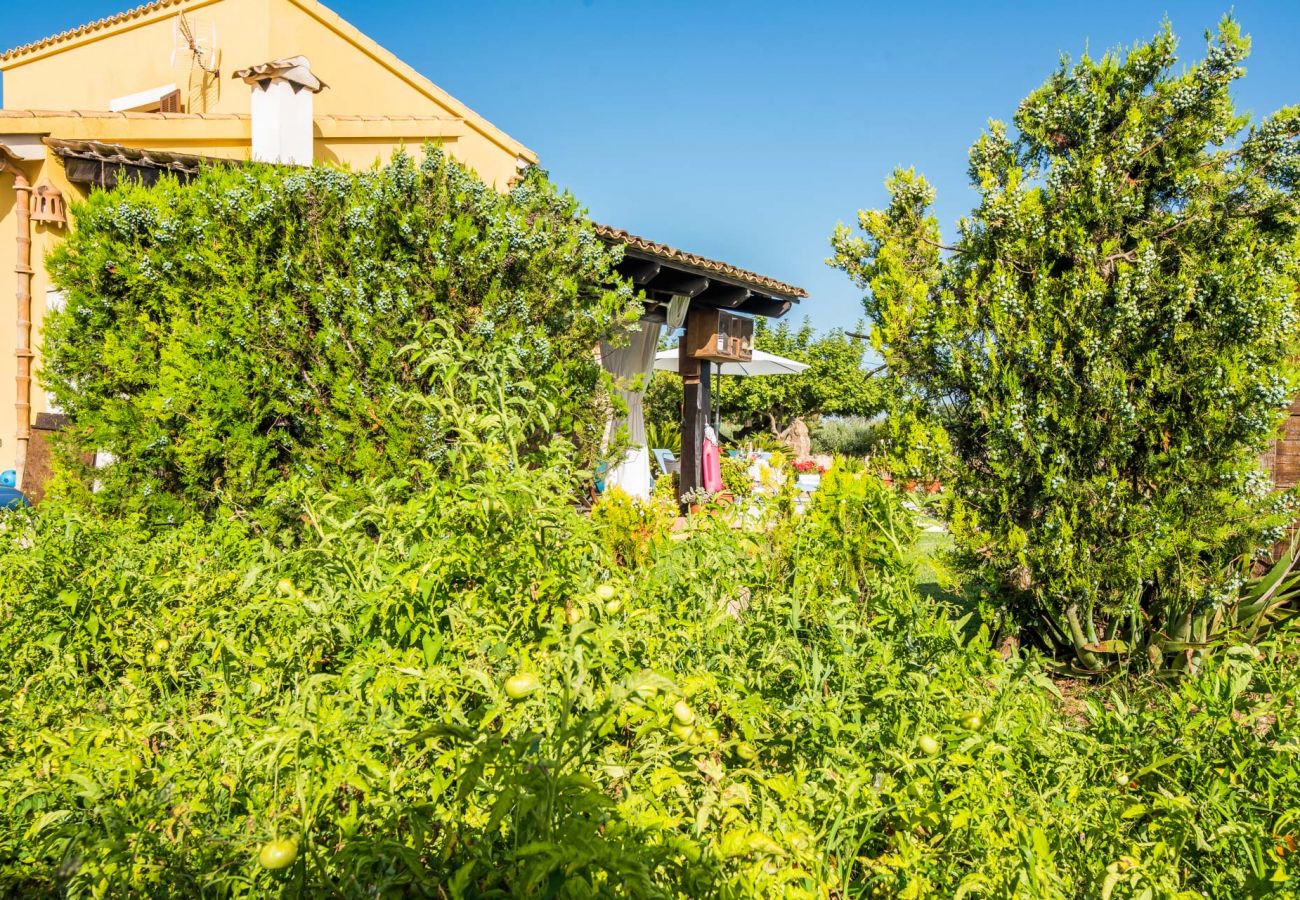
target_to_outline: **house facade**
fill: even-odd
[[[147,4],[0,54],[5,99],[0,112],[0,272],[15,272],[14,293],[0,288],[0,471],[16,470],[21,487],[38,497],[48,470],[48,432],[60,426],[57,404],[39,386],[40,336],[45,313],[60,302],[46,275],[43,259],[68,233],[67,206],[96,188],[111,187],[123,173],[147,181],[168,172],[185,177],[213,160],[259,160],[292,164],[331,163],[364,170],[403,146],[416,154],[427,141],[436,143],[488,182],[504,190],[522,167],[538,162],[532,151],[455,99],[316,0],[156,0]],[[673,296],[746,315],[780,316],[805,294],[798,287],[604,227],[600,236],[628,248],[623,272],[645,292],[647,323],[657,328]],[[698,399],[707,410],[708,372]]]

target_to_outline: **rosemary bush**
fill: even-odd
[[[590,348],[637,314],[630,288],[612,273],[618,255],[599,240],[569,195],[559,193],[540,170],[530,169],[508,194],[500,194],[436,148],[427,147],[420,162],[400,153],[388,165],[360,174],[323,166],[306,169],[265,166],[208,169],[190,184],[168,179],[149,189],[133,184],[94,194],[74,211],[75,229],[49,260],[54,282],[66,292],[66,307],[46,320],[43,378],[72,420],[60,453],[65,489],[101,482],[98,502],[110,509],[143,508],[166,518],[224,503],[257,508],[287,479],[297,477],[333,486],[405,473],[415,461],[436,463],[457,444],[456,427],[427,402],[436,374],[418,361],[427,348],[411,348],[416,335],[436,339],[427,323],[484,355],[501,346],[513,348],[513,372],[529,376],[532,408],[551,412],[521,436],[526,447],[544,445],[557,432],[590,449],[597,443],[604,417],[596,398],[600,375]],[[117,461],[103,470],[85,472],[82,454],[106,450]]]
[[[1300,223],[1300,107],[1289,107],[1252,125],[1235,109],[1230,92],[1250,46],[1234,21],[1225,18],[1202,60],[1176,70],[1176,38],[1168,29],[1128,52],[1067,62],[1017,108],[1012,129],[996,121],[970,150],[970,180],[981,198],[950,248],[942,246],[929,183],[909,169],[892,175],[888,208],[859,214],[860,235],[841,225],[833,236],[834,262],[868,291],[865,303],[893,388],[895,433],[937,435],[931,446],[954,497],[954,532],[1000,604],[1039,641],[1095,671],[1121,653],[1166,662],[1236,623],[1236,558],[1273,538],[1294,510],[1289,498],[1274,495],[1257,462],[1296,391],[1298,227]]]

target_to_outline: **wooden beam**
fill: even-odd
[[[734,299],[726,307],[721,303],[710,303],[721,308],[744,308],[755,298],[762,298],[769,303],[762,308],[778,309],[777,304],[787,304],[780,313],[755,313],[762,315],[781,315],[799,301],[797,297],[774,293],[750,282],[744,277],[733,276],[674,258],[669,258],[626,246],[624,258],[618,269],[630,277],[636,272],[635,282],[648,292],[652,290],[666,294],[685,294],[693,298],[703,291],[723,287],[735,290],[737,297],[741,291],[749,291],[750,297]],[[652,271],[651,265],[660,267]],[[654,271],[648,276],[640,274]],[[690,278],[699,279],[691,283]]]
[[[668,294],[678,294],[693,298],[708,289],[711,283],[710,279],[702,276],[689,275],[666,268],[661,271],[646,287],[646,291],[662,292]]]
[[[747,288],[714,282],[709,288],[693,299],[696,303],[721,308],[734,309],[740,307],[753,296],[753,291]]]
[[[617,268],[624,276],[629,278],[637,285],[644,285],[656,277],[662,268],[660,263],[647,260],[631,259],[626,258],[619,263]]]
[[[789,300],[781,300],[761,295],[755,295],[741,305],[737,311],[758,316],[773,318],[778,318],[786,314],[793,307],[793,302]]]

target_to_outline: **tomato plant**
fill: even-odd
[[[597,522],[572,509],[554,471],[490,466],[413,491],[396,481],[332,496],[300,492],[301,527],[270,536],[237,512],[162,527],[137,517],[104,518],[58,502],[6,519],[0,538],[0,694],[0,893],[34,896],[260,896],[277,892],[388,896],[949,896],[1093,896],[1106,885],[1112,896],[1283,896],[1295,875],[1300,727],[1291,701],[1300,689],[1295,639],[1277,639],[1209,658],[1200,675],[1152,688],[1125,680],[1063,697],[1035,654],[995,652],[986,635],[915,592],[908,566],[914,532],[896,496],[865,473],[830,472],[805,516],[772,522],[762,538],[703,516],[684,540],[647,540],[642,555],[616,559]],[[616,616],[604,612],[605,595],[626,601]]]

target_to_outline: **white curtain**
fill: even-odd
[[[685,321],[690,302],[690,298],[684,295],[673,295],[668,306],[666,315],[668,330],[675,330],[681,327]]]
[[[660,324],[642,321],[638,330],[630,335],[630,341],[626,346],[614,347],[601,342],[601,365],[614,376],[616,392],[626,404],[628,411],[626,419],[611,421],[607,435],[611,436],[626,422],[630,446],[623,461],[605,474],[606,487],[617,486],[631,496],[648,500],[653,484],[646,438],[642,403],[652,370],[661,330]]]

